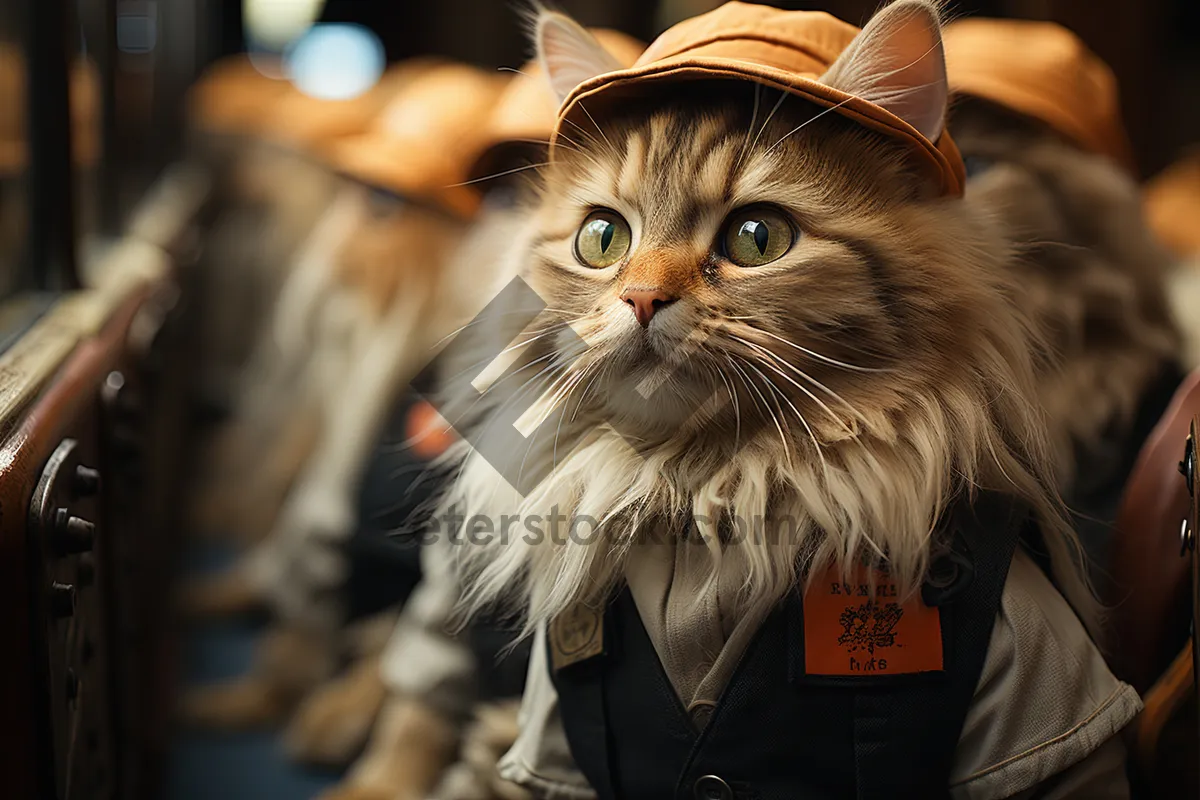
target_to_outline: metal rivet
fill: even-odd
[[[698,800],[734,800],[734,793],[728,784],[718,776],[712,775],[707,775],[698,779],[694,786],[694,797]]]
[[[58,508],[55,513],[55,525],[52,544],[59,555],[70,555],[84,553],[93,549],[95,537],[95,524],[80,517],[72,516],[66,508]]]

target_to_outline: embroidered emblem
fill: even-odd
[[[876,647],[887,648],[896,646],[896,627],[904,613],[904,609],[894,601],[884,604],[865,602],[854,608],[846,608],[841,615],[840,620],[845,632],[838,638],[838,643],[844,645],[852,652],[864,650],[874,655]]]
[[[924,604],[919,595],[904,603],[899,602],[898,588],[885,571],[875,570],[874,594],[865,567],[851,583],[843,582],[835,568],[813,583],[803,602],[804,616],[805,672],[813,676],[870,676],[908,674],[943,670],[943,657],[940,611]]]
[[[603,652],[603,610],[590,608],[581,603],[577,603],[552,621],[549,632],[553,667],[556,671],[564,667],[586,660]]]

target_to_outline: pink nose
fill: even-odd
[[[631,307],[639,324],[644,328],[648,326],[651,319],[658,310],[676,301],[678,298],[660,289],[645,290],[627,289],[621,295],[621,299]]]

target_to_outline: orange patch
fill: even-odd
[[[456,440],[447,423],[427,401],[419,401],[409,411],[406,429],[407,439],[413,452],[419,457],[425,460],[431,460],[442,454]]]
[[[804,598],[805,673],[811,676],[873,677],[939,671],[943,670],[943,649],[940,614],[937,608],[925,606],[919,594],[902,604],[898,601],[898,588],[886,573],[876,570],[875,594],[872,598],[864,567],[853,584],[842,582],[838,569],[832,568],[813,584]]]

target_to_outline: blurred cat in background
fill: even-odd
[[[967,166],[966,201],[991,218],[1018,248],[1007,266],[1019,280],[1021,304],[1028,308],[1049,349],[1039,371],[1038,398],[1047,413],[1061,489],[1075,517],[1075,523],[1102,575],[1122,489],[1140,449],[1181,380],[1180,337],[1172,320],[1164,284],[1173,260],[1145,224],[1138,187],[1132,176],[1130,149],[1120,115],[1116,81],[1109,68],[1072,33],[1054,23],[970,18],[951,23],[944,32],[948,81],[953,96],[948,124]]]
[[[304,96],[286,80],[269,78],[244,55],[219,61],[202,76],[189,97],[189,154],[210,173],[224,203],[198,269],[197,294],[203,326],[198,335],[203,345],[197,370],[202,399],[219,424],[206,436],[200,461],[199,488],[192,497],[190,526],[203,535],[237,540],[249,530],[265,531],[286,487],[289,464],[310,448],[315,425],[311,415],[293,416],[296,381],[295,362],[282,359],[270,339],[271,309],[311,231],[334,197],[339,179],[312,155],[329,140],[367,126],[379,94],[344,103],[326,103]]]
[[[334,201],[314,231],[278,304],[275,329],[284,358],[296,362],[294,394],[276,413],[290,416],[312,441],[307,453],[281,438],[255,461],[266,476],[233,488],[245,502],[262,502],[263,480],[283,490],[284,504],[266,536],[230,570],[189,587],[188,601],[195,613],[229,613],[255,602],[267,605],[279,621],[266,637],[252,674],[230,684],[198,690],[188,698],[188,713],[193,722],[223,727],[261,724],[282,719],[306,693],[331,674],[344,649],[368,655],[378,651],[381,637],[368,635],[366,648],[338,643],[363,639],[350,630],[343,638],[336,632],[345,612],[337,589],[346,576],[346,555],[340,548],[355,527],[358,483],[370,453],[401,388],[431,356],[436,331],[447,330],[458,309],[440,301],[449,259],[466,233],[479,202],[476,190],[461,183],[480,128],[506,79],[450,62],[423,61],[402,67],[405,83],[362,135],[339,138],[321,153],[327,164],[346,177]],[[487,290],[477,273],[456,298],[469,310],[471,289]],[[389,611],[367,628],[389,630],[392,618]],[[276,463],[289,469],[272,474]]]

